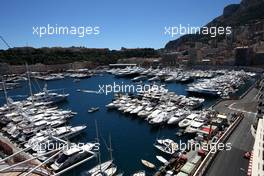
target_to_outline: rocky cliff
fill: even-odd
[[[247,26],[253,24],[257,22],[262,22],[263,24],[264,18],[264,0],[242,0],[240,4],[233,4],[226,6],[223,10],[223,14],[220,16],[216,18],[207,24],[206,26],[210,27],[211,26],[231,26],[233,30],[234,35],[239,35],[243,33],[243,29],[248,30]],[[165,47],[165,50],[174,50],[180,51],[183,47],[185,50],[186,46],[186,45],[190,47],[194,46],[194,42],[201,42],[205,44],[207,44],[211,42],[211,40],[217,41],[217,42],[221,41],[225,39],[225,37],[221,36],[219,36],[213,39],[210,36],[194,34],[190,34],[181,37],[175,40],[168,42]],[[234,41],[231,42],[236,42],[236,36],[233,36]]]

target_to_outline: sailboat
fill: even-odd
[[[110,160],[103,163],[101,163],[101,158],[100,151],[98,151],[98,158],[99,164],[88,171],[84,173],[86,174],[83,175],[94,176],[112,176],[116,173],[117,169],[117,168],[113,163],[112,155],[111,142],[111,138],[109,135],[110,146],[110,150],[109,148],[110,154]],[[98,131],[97,124],[96,122],[97,143],[98,142],[99,143]]]

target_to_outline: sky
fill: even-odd
[[[178,39],[179,35],[173,36],[165,35],[165,27],[183,25],[198,26],[202,26],[206,24],[216,17],[222,14],[223,8],[227,5],[240,2],[240,0],[145,0],[52,0],[29,0],[25,1],[17,0],[2,0],[0,14],[0,34],[7,42],[12,47],[30,46],[38,48],[60,46],[60,47],[81,46],[91,48],[101,48],[120,49],[121,47],[132,48],[163,48],[168,41]],[[33,29],[42,26],[47,27],[49,23],[50,26],[75,27],[99,27],[99,34],[95,35],[94,33],[80,37],[76,35],[44,35],[41,37],[35,33]],[[0,40],[0,49],[7,49],[6,45]]]

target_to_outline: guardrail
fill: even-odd
[[[18,172],[24,173],[29,172],[27,171],[35,167],[35,165],[27,164],[27,165],[15,167],[16,168],[11,168],[7,170],[1,172],[1,173],[5,173]],[[40,167],[38,168],[31,173],[37,174],[43,176],[48,176],[53,174],[48,170],[42,167]]]
[[[233,131],[238,125],[244,117],[243,116],[239,116],[228,128],[225,132],[219,139],[214,146],[209,152],[203,160],[193,175],[194,176],[202,176],[204,174],[212,160],[214,159],[218,152],[216,149],[216,153],[214,149],[220,142],[225,142],[228,136],[229,137]]]

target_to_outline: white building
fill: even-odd
[[[256,133],[254,146],[253,151],[252,169],[252,176],[264,176],[264,121],[263,119],[259,119],[258,125]]]

